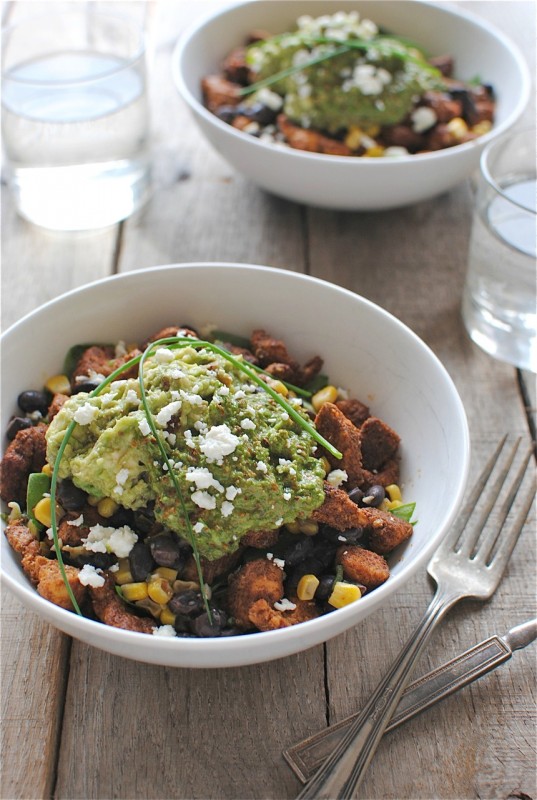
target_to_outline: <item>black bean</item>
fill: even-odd
[[[303,536],[294,541],[289,548],[286,549],[283,554],[283,558],[287,567],[291,567],[295,566],[301,562],[311,554],[314,548],[313,537]]]
[[[145,581],[154,568],[155,564],[150,548],[146,542],[141,541],[137,541],[132,548],[129,554],[129,568],[134,581]]]
[[[239,114],[246,117],[252,121],[258,123],[263,126],[271,124],[276,120],[277,112],[266,106],[258,102],[250,105],[246,104],[241,104],[238,108]]]
[[[6,432],[7,439],[11,441],[14,439],[19,431],[33,426],[32,420],[25,417],[14,416],[10,420],[7,427]]]
[[[67,511],[76,511],[80,510],[86,505],[87,495],[83,490],[73,484],[72,480],[66,479],[59,482],[57,495],[60,505]]]
[[[26,413],[30,413],[38,410],[42,415],[46,415],[49,404],[49,399],[44,391],[27,390],[19,394],[17,402],[21,410]]]
[[[150,538],[148,541],[153,558],[158,565],[168,567],[175,569],[180,569],[186,561],[186,549],[182,547],[176,536],[170,534],[162,533]]]
[[[212,622],[210,621],[207,612],[204,612],[193,619],[191,623],[191,631],[200,637],[213,637],[220,636],[222,628],[226,623],[227,619],[225,614],[217,609],[211,609]]]
[[[154,508],[149,506],[141,509],[136,509],[133,513],[133,525],[135,530],[145,535],[150,533],[155,523]]]
[[[169,600],[168,605],[169,610],[174,614],[179,615],[183,615],[189,617],[193,617],[203,612],[204,608],[204,602],[200,592],[193,590],[186,590],[176,594]]]
[[[379,485],[371,485],[365,492],[362,501],[361,505],[365,507],[379,507],[385,498],[385,490],[383,486]]]
[[[353,545],[356,544],[363,539],[364,535],[364,528],[352,528],[339,533],[338,541],[342,544],[349,544]]]
[[[315,593],[314,597],[318,600],[326,600],[331,595],[333,588],[334,581],[336,580],[336,575],[325,575],[320,578],[320,581]]]
[[[72,394],[77,394],[82,392],[89,393],[95,390],[100,385],[101,381],[93,379],[83,380],[85,381],[76,382],[72,389]]]
[[[238,113],[237,108],[233,106],[222,106],[216,110],[216,115],[217,117],[228,124],[233,122]]]
[[[236,627],[230,627],[228,628],[223,628],[220,635],[223,637],[234,636],[242,635],[245,632],[240,629]]]
[[[190,635],[190,621],[188,617],[180,615],[176,615],[173,625],[174,628],[177,633],[182,633]]]
[[[348,492],[349,497],[355,504],[360,505],[364,495],[363,491],[359,487],[355,487]]]

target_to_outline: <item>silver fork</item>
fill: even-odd
[[[535,495],[535,479],[523,482],[532,453],[528,451],[502,496],[502,489],[512,468],[521,439],[511,447],[506,447],[507,435],[500,442],[487,463],[462,508],[456,524],[440,545],[428,565],[428,573],[436,583],[436,592],[424,616],[391,668],[341,742],[299,794],[296,799],[340,800],[351,798],[359,785],[406,686],[413,667],[435,627],[449,610],[462,598],[472,598],[484,601],[490,598],[497,587],[526,520]],[[510,520],[505,524],[516,498],[516,511]]]

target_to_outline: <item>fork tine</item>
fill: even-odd
[[[530,448],[526,454],[514,478],[506,496],[498,510],[494,520],[491,520],[488,530],[485,527],[485,534],[480,541],[477,542],[475,557],[482,563],[488,564],[491,560],[492,552],[504,525],[515,498],[522,484],[532,453]],[[499,494],[492,498],[494,501],[499,499]],[[495,494],[495,486],[492,493]]]
[[[456,522],[452,527],[440,546],[439,551],[446,549],[450,549],[457,544],[460,537],[484,489],[507,439],[507,434],[500,441],[484,467],[476,482],[473,486],[470,494],[461,509],[457,518]]]
[[[534,478],[531,483],[527,488],[522,498],[516,515],[509,529],[501,540],[490,564],[489,568],[499,582],[513,550],[523,529],[536,495],[536,484]],[[532,454],[530,450],[525,465],[526,468]],[[525,473],[523,472],[520,476],[519,487],[522,482]]]
[[[479,515],[472,522],[472,527],[466,529],[459,545],[456,549],[462,556],[469,557],[475,547],[481,532],[486,524],[497,501],[510,469],[521,441],[520,436],[515,442],[510,451],[506,452],[502,451],[501,455],[506,458],[504,465],[498,473],[492,485],[487,491],[486,501],[483,506],[479,509]]]

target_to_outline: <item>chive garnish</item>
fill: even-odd
[[[167,346],[171,349],[190,347],[206,349],[218,354],[247,376],[270,395],[289,415],[298,424],[335,457],[342,458],[342,454],[316,431],[314,426],[301,415],[277,392],[259,377],[253,366],[237,358],[223,348],[213,343],[189,337],[177,336],[157,340],[151,343],[142,354],[134,357],[120,366],[102,381],[96,389],[89,393],[89,397],[97,396],[123,373],[134,366],[138,365],[141,400],[149,425],[176,491],[186,525],[200,584],[200,589],[210,624],[213,623],[200,561],[200,557],[185,501],[161,437],[156,427],[148,405],[143,378],[143,370],[146,360],[154,349],[161,346]],[[51,506],[51,528],[54,548],[61,574],[74,610],[78,615],[83,616],[68,580],[58,537],[56,507],[56,491],[60,464],[66,447],[77,424],[74,420],[69,423],[55,458],[50,488]]]

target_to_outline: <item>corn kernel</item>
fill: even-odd
[[[87,499],[87,503],[91,506],[94,507],[98,506],[98,505],[102,498],[97,497],[93,495],[88,495]]]
[[[392,511],[397,508],[403,505],[403,504],[401,500],[394,500],[392,501],[388,501],[387,504],[387,511]]]
[[[53,394],[59,393],[69,395],[71,394],[71,387],[69,379],[66,375],[55,375],[50,377],[45,384],[45,388]]]
[[[142,608],[148,611],[155,619],[159,619],[163,609],[162,605],[155,602],[148,597],[146,597],[136,602],[137,607]]]
[[[386,497],[381,503],[379,507],[379,510],[386,512],[390,511],[389,510],[389,505],[391,501],[389,501]]]
[[[350,126],[347,134],[344,141],[347,146],[352,150],[358,150],[361,144],[362,138],[364,134],[361,128],[357,126]]]
[[[128,558],[119,559],[119,569],[114,573],[114,578],[116,583],[120,585],[131,583],[134,581],[133,577],[130,571],[130,566]]]
[[[379,124],[372,124],[365,126],[363,130],[366,135],[370,137],[375,137],[379,134],[381,129]]]
[[[329,402],[333,403],[337,400],[338,394],[337,388],[331,385],[328,385],[316,392],[311,399],[311,403],[315,411],[318,411],[325,403]]]
[[[165,605],[170,600],[173,595],[173,591],[169,583],[166,579],[159,577],[154,577],[152,576],[147,585],[147,593],[150,598],[157,603]]]
[[[314,574],[305,574],[300,580],[297,587],[297,595],[300,600],[312,600],[318,587],[319,585],[319,580]]]
[[[455,117],[449,121],[446,126],[447,130],[456,138],[454,139],[461,140],[468,132],[468,127],[464,119],[460,117]]]
[[[478,136],[484,135],[490,131],[492,127],[492,122],[489,120],[483,120],[475,124],[471,129],[472,133],[476,134]]]
[[[332,469],[332,467],[326,456],[324,456],[320,459],[323,468],[325,472],[325,474],[328,474]]]
[[[152,577],[159,577],[163,578],[172,584],[177,578],[178,571],[174,569],[168,567],[158,566],[152,574]]]
[[[329,604],[336,608],[341,608],[361,598],[361,592],[358,586],[339,581],[334,584],[333,590],[328,600]]]
[[[369,157],[377,158],[382,157],[386,149],[380,145],[374,145],[376,146],[369,147],[364,154],[364,156]]]
[[[33,514],[36,519],[48,529],[51,525],[51,501],[50,497],[43,497],[36,505],[33,510]],[[56,519],[61,518],[64,513],[63,509],[56,503]]]
[[[125,599],[131,602],[142,600],[148,596],[148,587],[146,581],[142,582],[135,582],[122,585],[122,593]]]
[[[42,468],[41,472],[46,475],[50,477],[52,477],[53,471],[53,467],[49,464],[45,464]]]
[[[300,520],[299,523],[300,528],[300,532],[306,535],[311,536],[318,534],[318,523],[313,520]]]
[[[168,608],[164,608],[161,612],[160,617],[160,621],[162,625],[168,625],[166,624],[174,625],[176,617],[176,615],[171,612]]]
[[[265,381],[273,390],[284,397],[287,397],[289,393],[288,389],[283,382],[266,376]]]
[[[397,500],[402,501],[402,496],[400,488],[397,484],[391,484],[387,486],[386,485],[385,490],[388,496],[391,501]]]
[[[118,503],[117,503],[111,498],[103,498],[98,502],[97,506],[97,510],[100,516],[107,518],[111,518],[115,514],[119,507]]]

